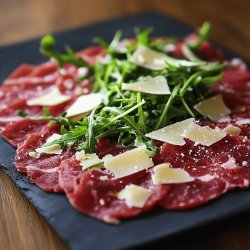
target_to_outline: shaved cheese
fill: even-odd
[[[47,138],[46,143],[49,143],[59,139],[63,136],[62,135],[55,133],[53,134],[49,137]]]
[[[228,134],[235,135],[239,135],[241,133],[241,129],[238,127],[230,124],[228,125],[223,130]]]
[[[131,84],[125,83],[122,84],[122,89],[127,90],[145,93],[160,95],[167,95],[171,93],[167,82],[166,78],[162,76],[159,76],[155,77],[148,77],[140,79],[139,80],[138,82],[132,83]]]
[[[102,159],[103,161],[113,158],[113,155],[109,154],[105,155]]]
[[[61,94],[61,93],[58,88],[54,87],[51,91],[41,96],[31,99],[27,101],[27,105],[32,106],[36,105],[47,106],[54,106],[65,102],[71,99],[71,97],[66,95]]]
[[[225,104],[223,100],[221,95],[218,95],[211,98],[205,100],[201,102],[194,106],[194,107],[199,113],[205,117],[207,117],[213,121],[217,121],[222,118],[225,117],[231,113],[231,111]]]
[[[184,131],[183,136],[193,141],[197,144],[203,144],[201,145],[209,146],[219,141],[226,136],[226,132],[218,128],[213,129],[207,126],[203,127],[195,123],[193,123]]]
[[[93,154],[85,154],[84,159],[83,158],[80,162],[80,165],[84,167],[84,168],[88,168],[90,166],[100,163],[101,161],[96,153],[91,153]]]
[[[35,149],[36,152],[42,154],[40,153],[51,154],[61,154],[63,150],[63,148],[62,150],[59,144],[53,144],[53,145],[42,147]],[[53,142],[53,141],[61,138],[61,135],[55,133],[47,139],[46,143],[48,143]]]
[[[155,185],[163,184],[178,183],[184,183],[194,181],[194,178],[189,175],[189,173],[184,170],[180,168],[171,168],[170,164],[164,163],[154,167],[154,173],[152,176],[152,180]]]
[[[141,147],[134,149],[118,155],[108,159],[104,160],[104,167],[114,174],[115,178],[119,178],[127,176],[153,166],[153,164],[152,159],[150,159],[147,152],[146,147]]]
[[[129,60],[133,63],[140,66],[150,69],[155,70],[161,70],[165,68],[166,68],[165,57],[165,55],[161,53],[155,51],[151,49],[144,46],[140,46],[132,55]]]
[[[82,150],[77,152],[76,151],[75,156],[76,160],[80,161],[80,165],[84,167],[84,169],[99,163],[102,163],[104,160],[109,159],[113,157],[111,154],[109,154],[103,157],[102,160],[98,157],[98,155],[94,153],[92,154],[86,154],[84,150]]]
[[[75,156],[76,160],[81,161],[85,160],[86,157],[85,152],[84,150],[80,150],[82,151],[77,151],[75,154]]]
[[[100,178],[98,178],[102,181],[106,181],[109,180],[108,176],[100,176]]]
[[[122,190],[118,193],[117,198],[121,200],[125,200],[126,203],[128,207],[136,207],[140,208],[144,207],[144,206],[149,198],[153,193],[151,190],[147,189],[137,185],[131,184],[129,184]]]
[[[241,119],[235,122],[239,125],[246,125],[250,124],[250,119],[246,118],[248,119]]]
[[[91,93],[93,94],[84,95],[80,96],[66,111],[67,112],[66,117],[67,117],[76,121],[81,119],[90,112],[94,109],[98,107],[102,102],[102,95],[97,93]]]
[[[37,158],[36,159],[40,158],[41,155],[39,155],[41,154],[34,151],[30,151],[32,152],[29,152],[29,156],[33,158]]]
[[[77,76],[79,77],[83,77],[87,75],[88,71],[89,70],[85,67],[79,67],[77,71]]]
[[[86,94],[88,93],[88,89],[87,88],[83,88],[83,87],[78,86],[74,89],[74,93],[79,96],[79,95]]]
[[[148,134],[146,134],[146,136],[152,139],[153,139],[169,143],[175,145],[183,145],[185,144],[185,140],[184,140],[182,135],[184,131],[189,125],[193,123],[194,119],[192,118],[185,120],[165,127],[158,130],[152,132]]]

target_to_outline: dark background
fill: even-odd
[[[51,0],[0,0],[0,44],[7,44],[37,36],[49,31],[54,31],[77,26],[89,24],[94,22],[116,17],[152,10],[157,10],[169,14],[195,27],[199,26],[204,20],[210,20],[213,25],[213,33],[212,37],[216,40],[221,42],[227,47],[250,59],[250,49],[249,45],[250,37],[250,27],[249,29],[250,20],[249,16],[250,4],[250,0],[147,0]]]

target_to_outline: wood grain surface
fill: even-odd
[[[116,17],[152,10],[156,10],[166,13],[195,27],[199,26],[204,20],[209,20],[213,25],[213,31],[212,38],[228,48],[249,59],[250,57],[250,30],[249,26],[250,22],[249,14],[250,6],[250,1],[246,0],[211,0],[207,1],[195,0],[156,0],[152,1],[142,0],[93,0],[89,1],[85,0],[7,0],[0,0],[0,45],[4,45],[31,38],[47,32],[61,30],[72,27],[89,24],[94,22]],[[37,250],[43,249],[50,250],[67,249],[67,247],[26,199],[22,195],[8,177],[0,170],[0,250],[20,250],[18,249]],[[183,239],[182,243],[177,240],[173,239],[170,244],[168,249],[212,249],[238,250],[250,249],[250,219],[240,220],[233,223],[227,223],[223,226],[212,229],[201,238],[196,240]]]

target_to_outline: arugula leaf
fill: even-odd
[[[127,110],[123,112],[123,111],[115,107],[105,107],[104,106],[103,111],[107,111],[112,112],[118,115],[112,119],[102,127],[102,131],[105,128],[109,127],[111,124],[120,119],[124,119],[128,121],[128,123],[131,123],[133,127],[133,122],[130,122],[128,117],[126,116],[130,113],[136,109],[144,104],[145,102],[143,99],[141,102]],[[135,127],[137,127],[136,125]]]
[[[40,44],[41,45],[40,50],[42,54],[49,57],[49,58],[53,58],[58,61],[59,66],[61,67],[65,64],[69,63],[73,64],[78,67],[84,67],[88,68],[92,73],[93,71],[93,70],[92,66],[82,59],[81,58],[77,58],[74,52],[71,48],[67,46],[65,47],[66,51],[65,55],[58,52],[55,50],[56,42],[53,36],[49,34],[48,34],[44,36],[41,41]]]
[[[168,119],[167,115],[171,105],[172,105],[172,104],[174,100],[177,95],[180,88],[180,85],[177,85],[173,90],[170,96],[167,100],[166,104],[160,117],[156,125],[155,130],[156,130],[162,127],[166,124],[167,124]]]
[[[136,27],[134,30],[135,36],[136,34],[137,43],[137,47],[142,45],[146,46],[150,46],[150,36],[153,31],[153,28],[152,27],[146,28],[148,29],[143,30],[139,27]]]
[[[44,146],[49,146],[54,144],[58,144],[62,147],[60,148],[70,147],[74,146],[78,141],[84,139],[85,137],[86,131],[87,133],[88,128],[85,124],[85,126],[81,125],[82,126],[77,125],[71,130],[63,134],[61,138],[45,144]]]
[[[110,44],[107,48],[107,53],[110,55],[114,54],[112,53],[116,54],[114,53],[118,52],[118,45],[121,39],[122,35],[122,31],[120,30],[118,30],[115,34],[113,38],[113,39]]]
[[[95,152],[95,147],[96,141],[94,135],[93,126],[95,121],[94,120],[94,115],[96,110],[93,110],[89,116],[88,119],[88,129],[85,135],[86,140],[84,144],[83,148],[86,153],[90,153]]]
[[[203,42],[208,39],[209,36],[211,32],[211,24],[208,22],[204,22],[200,29],[199,29],[198,33],[199,37],[198,35],[198,39],[197,41],[192,43],[193,42],[189,42],[188,45],[189,47],[193,49],[198,50]]]
[[[22,117],[27,117],[28,115],[26,111],[22,109],[18,111],[18,115]]]

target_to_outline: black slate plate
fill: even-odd
[[[138,218],[126,221],[117,226],[102,223],[79,213],[74,209],[70,205],[66,198],[62,195],[44,192],[29,182],[26,177],[19,174],[13,166],[15,151],[10,145],[6,143],[0,137],[0,164],[3,169],[12,179],[23,193],[37,209],[40,213],[73,250],[85,249],[89,249],[93,250],[98,249],[118,249],[136,246],[157,240],[163,238],[169,238],[173,236],[200,226],[219,221],[233,215],[237,215],[250,209],[250,192],[242,190],[236,191],[226,195],[217,200],[199,208],[188,211],[171,212],[158,209],[154,210],[153,212]],[[123,29],[126,37],[132,36],[134,26],[146,27],[151,26],[155,28],[154,35],[165,36],[163,35],[184,36],[191,32],[192,29],[177,21],[157,13],[147,13],[134,16],[130,16],[56,34],[60,48],[65,44],[69,44],[75,50],[81,49],[90,45],[93,37],[99,36],[110,40],[117,29]],[[0,82],[17,66],[23,62],[36,64],[45,60],[39,53],[39,39],[34,40],[0,48]],[[234,55],[229,52],[225,52],[230,58]]]

